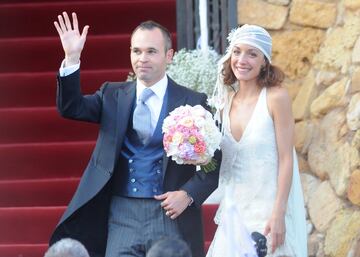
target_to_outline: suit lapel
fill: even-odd
[[[118,92],[117,101],[116,126],[116,156],[118,156],[121,146],[129,124],[129,119],[132,112],[134,101],[136,94],[136,82],[131,82],[123,87],[119,88]]]
[[[169,114],[172,111],[176,108],[186,103],[187,95],[184,95],[180,88],[173,80],[168,77],[168,86],[167,91],[168,89],[168,94],[167,109],[165,117],[166,118]],[[163,158],[163,174],[164,176],[168,165],[169,157],[166,156],[166,153],[164,153]]]

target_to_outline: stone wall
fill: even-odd
[[[288,89],[293,100],[293,111],[296,122],[295,132],[296,136],[295,145],[298,155],[307,211],[309,256],[360,257],[360,83],[360,0],[238,0],[238,24],[259,24],[269,30],[273,37],[273,63],[281,68],[287,76],[284,84]]]

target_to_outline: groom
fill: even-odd
[[[75,238],[84,244],[92,257],[112,257],[145,256],[152,243],[165,236],[183,238],[192,250],[193,257],[200,257],[204,256],[201,213],[201,204],[217,186],[219,166],[215,171],[208,173],[197,171],[193,165],[178,165],[165,156],[162,141],[162,121],[172,110],[181,105],[206,105],[206,95],[198,93],[178,85],[165,74],[166,65],[171,62],[173,54],[170,34],[166,28],[152,21],[142,22],[133,32],[131,38],[130,56],[132,67],[137,77],[136,82],[106,82],[94,95],[82,95],[80,88],[80,56],[84,46],[89,26],[85,26],[80,35],[76,14],[72,13],[72,23],[67,13],[63,12],[54,24],[60,37],[65,55],[58,78],[57,105],[59,113],[65,118],[100,123],[99,135],[93,153],[74,196],[51,237],[50,245],[65,237]],[[221,153],[217,152],[215,157],[219,164]]]

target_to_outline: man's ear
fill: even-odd
[[[167,50],[166,54],[167,64],[173,63],[172,62],[173,57],[174,53],[174,50],[172,49],[168,49],[170,50]]]

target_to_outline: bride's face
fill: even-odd
[[[263,53],[258,49],[252,46],[244,44],[238,44],[233,47],[231,54],[231,68],[236,78],[240,81],[249,81],[256,80],[259,74],[262,67],[265,63],[265,58]]]

